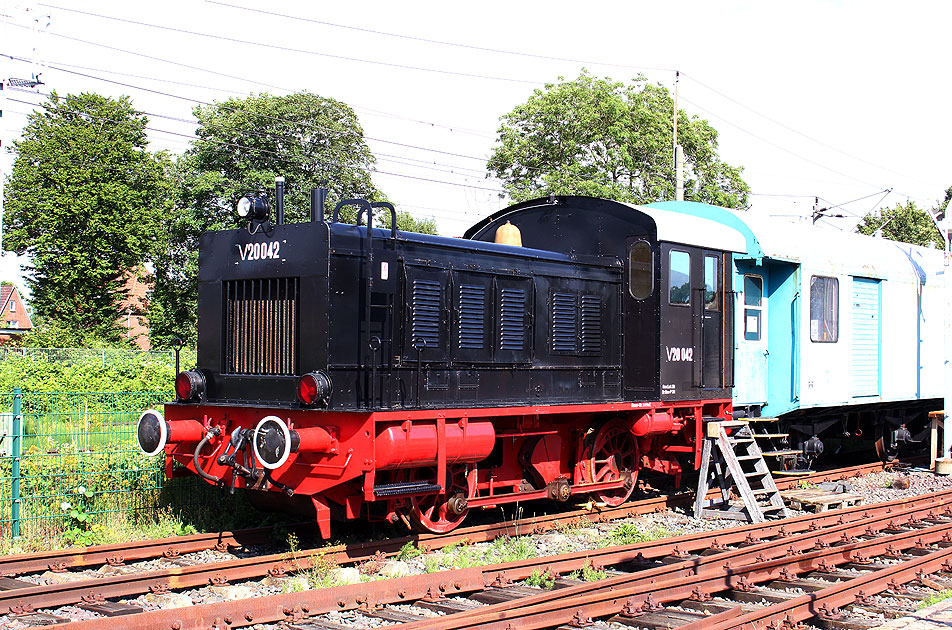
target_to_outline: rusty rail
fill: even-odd
[[[427,620],[426,628],[459,628],[500,619],[514,620],[517,627],[530,623],[512,608],[546,612],[555,600],[576,597],[568,606],[580,609],[590,606],[598,607],[624,593],[628,599],[652,592],[656,598],[663,585],[678,589],[699,575],[715,574],[728,563],[730,567],[765,566],[764,562],[784,563],[789,555],[817,544],[833,545],[861,534],[874,534],[877,528],[900,527],[900,519],[939,518],[934,512],[948,503],[951,490],[916,499],[906,499],[879,506],[856,507],[757,526],[748,526],[647,543],[486,567],[461,570],[325,589],[198,606],[182,610],[162,610],[111,620],[115,630],[126,627],[207,628],[216,618],[233,626],[301,619],[322,612],[398,602],[480,590],[493,583],[501,585],[511,580],[527,578],[533,571],[569,571],[593,561],[602,565],[669,555],[721,549],[724,544],[745,544],[744,548],[691,558],[678,563],[539,596],[513,603],[492,606],[473,612]],[[71,622],[70,629],[94,628],[96,623]],[[952,534],[952,522],[936,526],[944,534]],[[775,536],[777,540],[758,542],[757,536]],[[711,577],[710,588],[716,586],[716,577]],[[739,569],[730,569],[730,575],[739,575]],[[908,535],[922,536],[921,530]],[[407,629],[425,626],[408,625]]]

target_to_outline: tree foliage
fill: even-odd
[[[32,293],[31,306],[36,314],[80,336],[93,335],[109,340],[118,340],[121,330],[117,325],[120,303],[125,296],[121,274],[141,263],[155,243],[168,187],[161,160],[147,152],[146,116],[135,110],[127,96],[117,100],[91,93],[61,97],[54,91],[40,109],[30,114],[21,140],[13,143],[16,159],[5,191],[5,247],[32,260],[25,279]]]
[[[154,345],[163,347],[178,336],[193,346],[196,334],[197,271],[198,238],[207,230],[234,228],[240,226],[233,209],[240,196],[261,190],[273,191],[276,175],[285,177],[285,222],[308,221],[311,189],[326,183],[329,191],[326,217],[339,199],[362,197],[373,201],[386,199],[370,180],[375,160],[364,139],[363,131],[352,108],[339,101],[304,92],[285,96],[262,94],[241,99],[235,98],[194,109],[199,125],[196,141],[176,165],[173,176],[178,194],[176,207],[163,224],[167,244],[155,262],[154,286],[149,307],[150,333]],[[434,222],[418,222],[404,213],[398,215],[398,228],[434,233]],[[343,220],[354,221],[354,207],[344,208]]]
[[[546,85],[544,89],[536,89],[527,101],[503,116],[496,146],[487,166],[489,171],[502,181],[508,195],[519,201],[549,194],[580,194],[638,203],[675,199],[675,174],[672,157],[673,99],[665,86],[649,84],[643,76],[636,77],[630,85],[593,77],[584,70],[576,80]],[[685,162],[685,199],[735,208],[746,208],[749,187],[741,178],[742,168],[726,165],[717,156],[717,131],[705,121],[678,111],[678,142],[683,146]]]
[[[919,209],[912,200],[904,204],[898,203],[892,208],[882,209],[875,213],[866,215],[857,227],[857,231],[862,234],[873,235],[878,231],[882,229],[882,236],[887,239],[924,246],[934,245],[940,249],[944,249],[944,240],[941,234],[932,221],[927,211]],[[950,194],[947,190],[947,199]]]

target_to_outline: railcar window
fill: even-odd
[[[705,309],[710,310],[718,310],[718,269],[719,265],[717,256],[705,256]]]
[[[637,299],[645,299],[651,294],[653,286],[653,256],[650,245],[644,241],[638,241],[632,245],[629,251],[629,289],[631,296]]]
[[[686,305],[690,304],[691,268],[691,258],[689,253],[683,251],[671,250],[669,253],[669,303],[675,305]]]
[[[811,341],[822,343],[835,343],[838,339],[838,279],[832,277],[812,276],[810,294],[810,333]]]
[[[745,341],[758,341],[762,338],[763,280],[761,276],[753,275],[744,275],[744,327]]]

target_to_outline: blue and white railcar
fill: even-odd
[[[886,450],[909,436],[904,426],[923,423],[927,410],[941,408],[943,324],[942,305],[942,255],[937,250],[809,225],[792,223],[692,202],[665,202],[648,206],[711,219],[737,229],[747,237],[747,253],[734,255],[735,327],[735,411],[751,415],[783,418],[797,447],[813,436],[828,430],[842,434],[874,430]]]

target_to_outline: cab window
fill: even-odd
[[[705,309],[715,311],[719,309],[718,290],[718,277],[719,261],[717,256],[705,256],[704,263],[705,284],[704,299]]]
[[[674,250],[669,251],[669,303],[673,305],[690,305],[691,270],[691,258],[689,252]]]
[[[647,298],[651,294],[653,285],[653,256],[650,245],[644,241],[638,241],[632,245],[629,251],[629,290],[632,297],[639,300]]]

